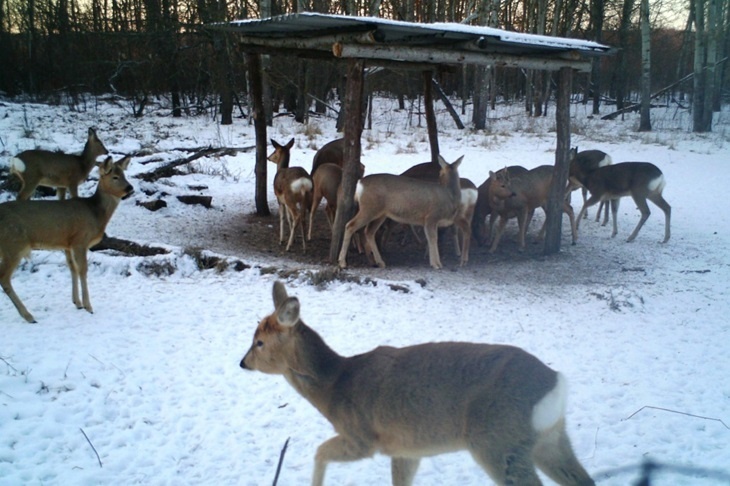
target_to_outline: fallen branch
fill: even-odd
[[[209,147],[199,149],[192,156],[178,159],[158,167],[150,172],[139,174],[136,177],[148,182],[153,182],[164,177],[169,177],[175,174],[175,168],[189,163],[205,156],[222,155],[236,155],[238,152],[251,150],[256,147],[231,148],[227,147],[215,148]],[[193,149],[181,149],[176,150],[195,150]]]
[[[669,409],[659,407],[649,406],[643,406],[638,410],[633,413],[624,420],[628,420],[632,418],[637,414],[645,409],[651,409],[663,411],[678,414],[700,419],[712,421],[716,421],[722,424],[726,428],[730,429],[730,427],[722,420],[718,418],[707,417]]]
[[[275,477],[272,486],[276,486],[278,481],[279,476],[283,462],[284,457],[287,449],[290,438],[287,438],[283,447],[280,453],[279,461],[277,467]]]
[[[170,253],[170,251],[163,248],[144,245],[131,241],[112,237],[110,237],[105,234],[101,241],[89,249],[92,251],[112,250],[127,254],[137,256],[150,256]]]
[[[103,467],[102,462],[98,453],[94,446],[85,432],[81,427],[80,430],[96,455],[100,468],[102,468]]]

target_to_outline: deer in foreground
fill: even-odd
[[[490,171],[490,178],[493,178],[490,193],[498,206],[497,212],[500,216],[497,232],[489,250],[490,254],[496,251],[507,221],[513,215],[517,216],[519,228],[519,248],[524,250],[526,231],[535,209],[540,206],[545,211],[552,181],[553,166],[543,165],[513,177],[504,168],[496,174]],[[563,201],[563,210],[569,217],[572,233],[572,245],[577,242],[577,229],[573,210],[569,203]],[[506,196],[497,189],[502,186],[506,187],[511,194]],[[544,223],[540,233],[540,237],[544,236],[545,226]]]
[[[0,284],[23,318],[30,323],[36,322],[15,292],[11,284],[11,276],[23,257],[28,256],[32,249],[61,249],[65,251],[67,263],[72,277],[72,300],[76,307],[93,313],[87,285],[87,250],[102,239],[106,226],[121,200],[128,198],[134,191],[124,174],[131,158],[127,157],[115,163],[109,156],[99,167],[99,180],[96,191],[92,196],[58,201],[50,200],[13,201],[0,204],[0,259]],[[78,293],[79,282],[81,286],[81,300]]]
[[[430,265],[437,269],[442,268],[438,248],[438,227],[450,226],[458,216],[461,204],[460,178],[458,172],[463,156],[450,165],[439,155],[439,162],[441,169],[439,184],[391,174],[376,174],[365,177],[359,181],[356,190],[355,199],[359,206],[358,213],[347,223],[338,261],[340,268],[346,268],[346,257],[352,235],[360,229],[365,227],[365,250],[372,252],[376,264],[383,269],[386,265],[381,256],[375,241],[375,235],[382,224],[388,218],[400,223],[423,226],[428,244]]]
[[[333,425],[336,435],[320,445],[316,452],[312,486],[322,486],[328,463],[360,460],[381,453],[391,457],[392,485],[411,486],[421,458],[459,450],[468,450],[474,459],[497,484],[528,486],[541,484],[536,467],[560,485],[594,485],[593,481],[576,457],[566,431],[565,416],[567,387],[565,377],[518,347],[460,342],[429,343],[400,348],[381,346],[357,356],[343,357],[330,348],[320,336],[300,319],[300,303],[296,297],[289,297],[283,284],[277,281],[273,288],[274,312],[260,322],[254,334],[252,345],[239,364],[243,369],[281,375]]]
[[[587,176],[584,183],[591,195],[581,210],[578,219],[578,225],[587,208],[603,200],[610,200],[613,224],[612,238],[617,235],[617,213],[620,197],[631,196],[641,213],[641,217],[636,227],[627,240],[631,242],[635,239],[651,212],[647,203],[647,199],[662,209],[665,215],[665,236],[662,243],[666,243],[670,238],[671,207],[663,197],[662,193],[666,183],[664,176],[660,169],[653,164],[646,162],[624,162],[597,169]]]
[[[301,231],[302,247],[306,251],[304,224],[307,212],[311,206],[313,182],[306,170],[300,167],[289,167],[290,157],[290,150],[294,143],[293,137],[287,144],[282,145],[271,139],[274,150],[267,159],[277,165],[277,170],[274,180],[274,192],[279,204],[280,238],[280,245],[284,240],[284,217],[288,221],[290,229],[289,239],[285,248],[288,252],[294,239],[296,228],[299,227]]]
[[[569,153],[569,184],[566,190],[566,197],[571,192],[581,187],[584,207],[587,200],[587,189],[585,183],[587,176],[597,168],[612,164],[612,158],[604,152],[599,150],[592,150],[578,151],[578,147],[572,147]],[[607,201],[601,201],[596,217],[596,221],[599,221],[601,212],[605,209],[604,214],[603,226],[607,225],[609,212],[609,206]],[[588,217],[587,213],[583,216]]]
[[[26,200],[31,197],[37,186],[54,187],[57,191],[58,198],[64,200],[67,188],[73,198],[78,197],[78,185],[84,182],[95,165],[98,156],[109,154],[93,128],[89,128],[87,141],[81,154],[75,155],[43,150],[26,150],[10,160],[10,171],[21,180],[21,188],[17,196],[17,200]]]
[[[311,174],[313,177],[320,165],[328,163],[335,164],[342,168],[344,161],[344,154],[345,142],[344,138],[340,138],[327,143],[316,152],[313,159],[313,164]]]
[[[499,185],[492,188],[492,192],[502,194],[502,197],[492,197],[490,190],[493,180],[492,175],[477,188],[477,198],[472,221],[472,230],[476,240],[480,246],[487,244],[491,241],[494,224],[498,216],[497,210],[503,207],[501,200],[513,195],[512,191],[503,181]],[[527,172],[526,168],[517,165],[505,167],[508,178]],[[487,215],[491,218],[487,230],[484,229]]]

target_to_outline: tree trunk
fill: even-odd
[[[618,111],[624,108],[624,100],[626,96],[627,80],[626,71],[627,73],[627,61],[625,53],[629,46],[629,28],[631,24],[631,14],[633,10],[634,0],[624,0],[619,31],[619,45],[617,65],[616,86],[616,107]]]
[[[348,62],[344,112],[346,112],[344,131],[345,142],[342,181],[342,190],[338,195],[338,203],[333,228],[329,257],[331,262],[336,262],[338,257],[346,223],[350,218],[353,212],[355,187],[358,179],[357,175],[360,162],[361,148],[363,81],[364,61],[357,59],[353,59]]]
[[[649,0],[642,0],[640,17],[641,17],[642,58],[641,95],[640,122],[639,131],[651,131],[651,119],[650,115],[651,97],[651,35],[649,13]]]
[[[267,162],[266,151],[267,147],[266,132],[266,120],[263,102],[262,70],[260,57],[256,54],[247,54],[246,58],[248,69],[251,96],[253,103],[253,115],[256,144],[256,155],[255,170],[256,188],[255,192],[256,212],[257,216],[270,216],[270,211],[268,206],[267,191]]]
[[[438,140],[438,135],[436,119],[434,109],[432,78],[432,71],[424,71],[423,74],[424,96],[424,104],[430,147],[432,162],[436,163],[440,152]]]
[[[593,115],[598,115],[600,112],[600,104],[601,72],[600,68],[601,64],[601,57],[595,57],[592,59],[591,80],[591,88],[593,104],[592,111]],[[602,43],[602,33],[604,13],[604,0],[592,0],[591,5],[591,22],[593,26],[593,40],[598,43]]]

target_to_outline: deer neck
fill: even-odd
[[[287,380],[300,394],[319,408],[320,403],[326,399],[326,391],[340,374],[344,360],[341,356],[331,349],[317,333],[307,326],[300,322],[294,331],[295,346],[292,351],[288,371],[284,374]]]
[[[98,185],[97,190],[92,196],[87,199],[88,203],[96,215],[100,223],[104,226],[106,225],[112,216],[120,202],[120,198],[111,195],[102,190]]]

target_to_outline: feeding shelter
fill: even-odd
[[[569,103],[573,71],[590,72],[592,58],[611,53],[611,47],[589,41],[513,32],[494,28],[451,23],[435,23],[427,24],[397,21],[373,17],[360,17],[313,13],[297,13],[268,18],[236,21],[210,27],[237,34],[241,48],[246,51],[253,98],[257,148],[256,163],[257,201],[261,187],[265,194],[266,168],[266,128],[263,110],[259,55],[291,55],[306,58],[338,59],[347,63],[347,81],[344,107],[346,115],[344,130],[345,146],[341,199],[338,203],[330,254],[330,261],[336,261],[347,217],[351,214],[361,150],[363,73],[366,66],[408,67],[424,70],[425,110],[433,161],[438,154],[437,130],[430,89],[432,72],[437,66],[470,64],[559,71],[556,116],[557,134],[556,157],[552,188],[546,218],[545,254],[557,253],[560,248],[562,202],[569,169],[568,155],[570,147],[570,118]]]

